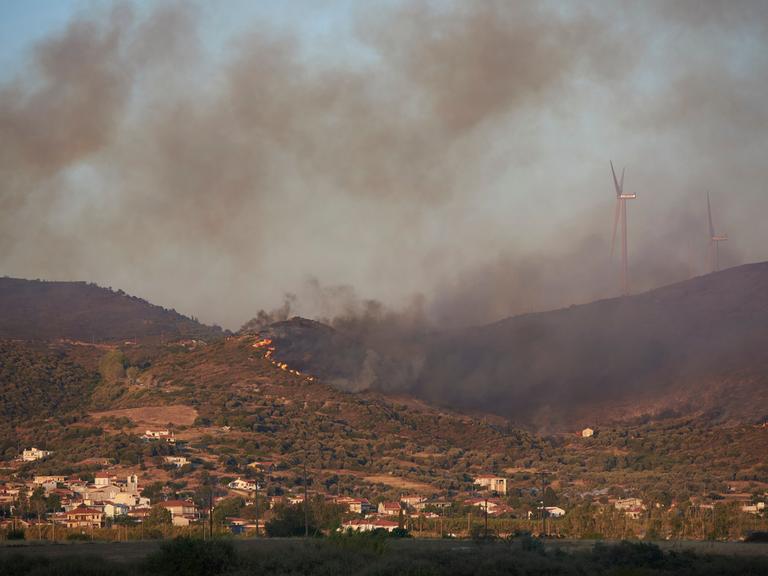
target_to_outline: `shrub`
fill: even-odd
[[[238,559],[232,543],[224,540],[203,541],[185,537],[180,537],[161,545],[160,550],[148,558],[145,565],[148,574],[175,576],[213,576],[225,573],[237,567]]]

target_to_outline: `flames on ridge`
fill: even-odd
[[[309,381],[313,381],[315,377],[303,375],[300,371],[290,368],[286,363],[277,361],[272,357],[276,349],[273,344],[273,340],[268,338],[263,338],[256,341],[252,346],[257,349],[264,349],[263,358],[267,360],[277,367],[282,370],[298,376],[304,376]]]

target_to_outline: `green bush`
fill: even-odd
[[[159,551],[148,558],[145,564],[146,573],[161,576],[213,576],[226,573],[236,568],[238,564],[237,556],[231,542],[224,540],[205,541],[183,537],[164,543]]]

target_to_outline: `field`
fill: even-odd
[[[115,418],[127,418],[137,424],[158,427],[165,427],[169,425],[186,426],[193,424],[197,415],[197,411],[192,407],[184,405],[167,405],[163,406],[149,406],[133,408],[118,409],[91,413],[91,417],[95,420],[112,417]]]
[[[205,542],[200,540],[144,541],[103,543],[91,542],[46,544],[30,542],[0,545],[0,572],[20,575],[70,575],[123,574],[192,575],[301,574],[456,575],[493,574],[559,575],[576,574],[642,574],[647,575],[700,574],[724,576],[762,575],[768,571],[768,544],[680,542],[646,542],[541,541],[522,538],[511,541],[484,542],[461,540],[398,539],[363,534],[317,539],[221,539]]]

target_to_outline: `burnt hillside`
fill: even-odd
[[[0,278],[0,338],[31,340],[52,340],[62,338],[87,341],[112,341],[163,337],[167,339],[188,338],[212,339],[222,336],[221,328],[206,326],[175,311],[153,305],[139,298],[84,282],[58,282],[5,278]]]
[[[426,399],[450,406],[497,412],[519,421],[548,425],[570,422],[592,422],[651,413],[709,411],[722,417],[740,419],[757,418],[767,413],[768,385],[768,262],[730,269],[625,298],[610,299],[550,312],[525,315],[434,339],[427,347],[424,369],[411,392]]]
[[[768,262],[742,266],[624,298],[609,299],[553,311],[512,317],[490,325],[444,333],[404,334],[397,348],[374,340],[363,341],[323,325],[298,319],[276,324],[263,333],[277,342],[275,357],[348,390],[371,388],[393,393],[411,395],[431,403],[465,411],[489,412],[508,417],[520,424],[557,429],[629,418],[706,412],[717,419],[751,421],[768,415]]]

